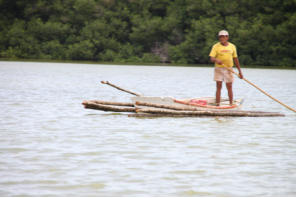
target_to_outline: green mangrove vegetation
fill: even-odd
[[[28,59],[78,60],[108,62],[116,62],[125,63],[129,62],[152,63],[199,64],[209,64],[209,53],[211,46],[217,42],[217,34],[219,30],[224,29],[228,30],[230,34],[230,41],[237,46],[240,62],[245,65],[296,66],[296,0],[242,0],[238,1],[222,0],[49,0],[0,0],[0,58],[5,59],[15,58]]]

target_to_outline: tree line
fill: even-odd
[[[230,34],[230,41],[237,46],[240,62],[245,65],[296,66],[296,11],[296,0],[242,0],[238,1],[224,0],[53,0],[49,1],[43,0],[0,0],[0,58],[43,59],[66,60],[85,60],[107,62],[127,62],[197,64],[209,64],[209,53],[211,48],[217,41],[217,34],[219,30],[226,29]]]

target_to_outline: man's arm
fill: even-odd
[[[241,79],[243,79],[243,75],[241,71],[240,64],[238,58],[239,57],[234,57],[236,58],[233,58],[235,64],[239,72],[239,75]]]
[[[222,61],[213,57],[210,57],[211,62],[216,63],[221,65],[224,63]]]

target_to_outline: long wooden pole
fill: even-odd
[[[102,84],[106,84],[113,87],[117,89],[128,93],[136,96],[141,96],[141,94],[136,93],[122,88],[117,86],[113,84],[108,81],[101,81]]]
[[[273,97],[269,94],[257,86],[255,84],[244,78],[241,78],[245,81],[260,91],[275,101],[279,103],[290,110],[296,112],[296,110],[289,106],[285,104]],[[239,77],[240,77],[238,73],[234,72],[231,68],[225,67],[225,68],[233,73]]]

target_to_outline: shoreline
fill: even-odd
[[[27,62],[54,63],[61,63],[82,64],[87,64],[108,65],[114,65],[123,66],[127,65],[132,66],[159,66],[178,67],[213,67],[213,64],[187,64],[167,63],[153,63],[133,62],[102,62],[78,60],[77,61],[73,60],[62,60],[42,59],[12,59],[0,58],[0,62]],[[243,65],[242,68],[263,69],[281,69],[292,70],[296,70],[296,67],[288,66],[271,66],[251,65],[246,65],[248,66]]]

